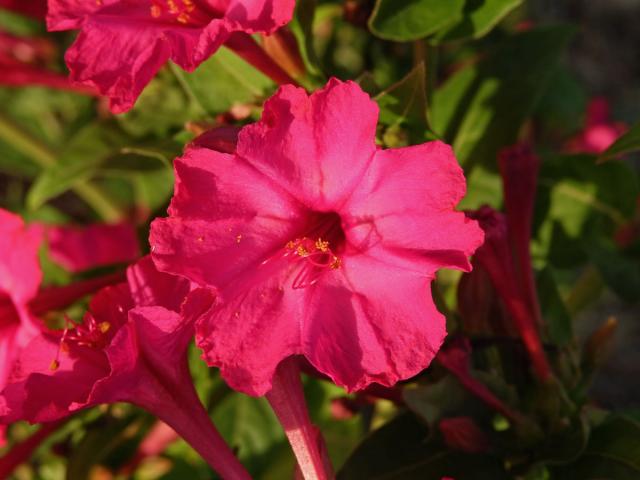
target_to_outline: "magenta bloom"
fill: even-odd
[[[35,297],[42,278],[42,274],[38,259],[38,251],[42,237],[41,228],[32,226],[26,227],[20,217],[0,208],[0,390],[4,387],[17,354],[40,329],[37,319],[29,312],[28,303]]]
[[[13,11],[38,19],[44,19],[47,8],[47,0],[0,0],[0,8]]]
[[[119,263],[132,262],[140,256],[140,251],[135,229],[130,223],[120,223],[118,224],[95,224],[83,227],[63,225],[47,227],[47,237],[51,258],[70,272],[78,272],[89,269]]]
[[[190,72],[210,56],[235,32],[270,33],[288,22],[293,14],[295,0],[87,0],[49,0],[48,27],[51,31],[81,29],[76,41],[67,52],[66,57],[72,80],[95,87],[110,98],[112,112],[119,113],[130,109],[143,89],[168,59]]]
[[[205,289],[192,290],[188,280],[157,272],[149,256],[145,257],[127,271],[128,282],[105,288],[93,297],[82,323],[65,331],[45,332],[37,336],[24,348],[0,397],[0,423],[9,423],[19,420],[45,422],[64,417],[79,409],[97,404],[123,401],[135,404],[151,412],[170,425],[221,473],[225,472],[225,464],[236,463],[238,472],[242,469],[215,430],[197,397],[188,369],[186,351],[193,334],[194,320],[214,302],[211,292]],[[247,478],[243,473],[229,478]]]
[[[51,70],[47,66],[55,53],[55,47],[47,38],[19,37],[0,31],[0,85],[13,86],[38,85],[56,89],[67,90],[85,94],[95,94],[92,89],[81,86],[73,85],[67,77]]]
[[[315,368],[349,390],[363,389],[373,381],[387,386],[422,371],[433,358],[445,336],[445,321],[432,302],[430,284],[439,268],[471,269],[467,258],[482,242],[483,234],[476,223],[453,209],[465,193],[465,180],[449,146],[439,142],[391,150],[378,150],[374,141],[379,108],[355,83],[332,80],[326,87],[310,96],[301,89],[285,85],[266,103],[262,119],[239,132],[236,154],[227,154],[194,145],[176,163],[176,188],[167,219],[155,220],[151,233],[152,257],[161,270],[183,275],[199,284],[217,287],[222,298],[220,306],[200,318],[195,336],[209,365],[218,366],[231,387],[256,396],[270,391],[274,372],[280,362],[291,355],[304,355]]]
[[[610,106],[607,100],[601,97],[592,98],[587,106],[585,126],[583,131],[567,142],[566,149],[569,153],[587,153],[598,154],[603,152],[616,141],[618,137],[628,129],[625,124],[611,120]]]

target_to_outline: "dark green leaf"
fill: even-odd
[[[634,151],[640,150],[640,123],[638,123],[627,131],[627,132],[620,137],[603,153],[602,153],[597,161],[602,162],[613,159]]]
[[[313,25],[316,7],[316,0],[297,0],[294,20],[290,23],[290,27],[297,39],[307,72],[315,76],[323,76],[320,60],[315,50],[314,41]]]
[[[371,434],[354,452],[337,476],[338,480],[413,480],[440,480],[444,477],[467,479],[473,478],[498,480],[508,478],[499,460],[491,456],[471,455],[446,450],[432,441],[427,441],[428,429],[412,414],[402,414]]]
[[[560,295],[552,268],[548,267],[541,271],[537,277],[537,286],[539,299],[543,317],[548,328],[551,339],[557,346],[566,346],[573,338],[573,331],[572,320]]]
[[[465,6],[461,18],[453,24],[442,30],[436,36],[434,41],[439,42],[455,41],[470,38],[479,38],[490,32],[498,23],[502,19],[510,12],[521,4],[523,0],[466,0]]]
[[[405,77],[376,96],[375,99],[380,107],[380,123],[387,126],[402,127],[408,131],[410,143],[423,142],[428,136],[430,129],[427,117],[427,111],[425,69],[424,64],[420,63]]]
[[[460,70],[440,88],[436,90],[431,108],[433,129],[452,144],[460,162],[467,167],[476,163],[494,164],[499,148],[515,142],[522,124],[532,112],[538,100],[545,89],[560,55],[573,33],[572,29],[565,27],[548,27],[517,34],[508,38],[484,60]]]
[[[626,256],[616,249],[615,245],[609,240],[603,238],[589,241],[586,245],[586,249],[589,257],[600,273],[606,285],[610,288],[621,298],[628,302],[635,303],[640,301],[640,262]]]
[[[398,41],[410,41],[426,37],[435,33],[456,21],[461,17],[464,4],[464,0],[405,0],[401,2],[394,0],[377,0],[373,13],[369,20],[369,25],[371,32],[383,39]]]
[[[627,480],[637,480],[640,476],[640,424],[628,418],[621,416],[613,416],[602,425],[594,429],[584,453],[574,462],[568,465],[554,469],[552,478],[566,480],[594,480],[598,479]]]

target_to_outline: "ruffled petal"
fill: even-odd
[[[202,285],[207,284],[220,288],[247,271],[256,270],[269,255],[274,254],[298,234],[298,218],[301,214],[301,206],[289,195],[242,160],[236,157],[206,149],[195,148],[189,150],[183,158],[175,162],[176,174],[176,189],[169,211],[172,216],[166,219],[157,219],[152,223],[150,239],[153,259],[160,270],[182,275]]]
[[[376,148],[374,143],[378,111],[377,105],[354,82],[341,82],[333,78],[326,87],[309,96],[303,89],[288,85],[281,88],[265,105],[261,121],[244,127],[239,135],[237,154],[248,161],[251,165],[310,208],[319,211],[335,210],[348,198],[369,165]]]
[[[182,304],[191,287],[190,282],[183,278],[160,272],[156,268],[150,256],[145,256],[134,265],[127,269],[127,277],[128,283],[135,305],[141,307],[149,307],[156,306],[163,307],[175,312],[179,312]]]
[[[39,335],[24,348],[16,362],[14,369],[7,385],[0,395],[0,423],[11,423],[18,420],[27,420],[33,423],[51,421],[67,416],[73,411],[86,405],[89,394],[96,381],[108,374],[109,369],[106,357],[102,352],[83,347],[74,347],[69,351],[58,356],[59,338]],[[53,360],[57,358],[59,362],[58,368],[54,370],[50,368]]]
[[[309,314],[304,320],[303,333],[304,354],[316,369],[332,378],[334,382],[350,391],[363,389],[373,382],[388,386],[415,375],[428,366],[438,350],[446,335],[445,320],[435,307],[431,298],[430,277],[392,266],[369,255],[346,255],[343,260],[342,274],[328,276],[314,288]]]
[[[457,163],[450,147],[444,143],[436,141],[417,146],[378,151],[368,170],[341,213],[345,218],[347,239],[358,249],[365,250],[374,246],[380,246],[392,250],[404,250],[420,261],[431,274],[439,268],[447,267],[470,270],[468,258],[482,242],[483,234],[476,221],[471,221],[462,213],[453,210],[465,193],[465,182],[462,170]]]
[[[219,367],[223,378],[232,388],[250,395],[261,396],[270,390],[272,378],[279,363],[289,356],[301,353],[300,338],[301,323],[304,318],[311,291],[307,289],[295,290],[284,286],[289,275],[284,274],[266,276],[263,282],[245,290],[204,315],[196,324],[196,343],[203,351],[203,357],[209,365]]]

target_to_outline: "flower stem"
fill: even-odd
[[[48,168],[56,163],[56,157],[54,153],[4,116],[0,115],[0,138],[22,153],[28,156],[37,164],[43,168]],[[74,192],[88,204],[104,220],[110,222],[115,222],[120,220],[124,217],[123,213],[117,205],[100,189],[96,186],[86,181],[79,181],[72,188]]]
[[[333,478],[329,462],[324,461],[321,449],[323,442],[321,435],[317,428],[312,424],[308,414],[298,368],[293,358],[289,358],[280,364],[274,377],[272,390],[265,395],[284,429],[299,465],[304,480],[328,480]]]
[[[177,387],[164,391],[158,390],[156,395],[152,400],[142,401],[138,398],[137,404],[152,413],[174,430],[181,437],[225,480],[251,480],[250,476],[213,424],[206,410],[200,401],[193,386],[187,390]]]
[[[225,43],[226,46],[248,63],[280,85],[288,84],[299,85],[283,68],[278,65],[250,35],[242,32],[234,32]]]

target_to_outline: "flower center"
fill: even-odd
[[[292,282],[292,288],[296,289],[309,287],[315,284],[327,271],[340,269],[342,262],[338,254],[343,248],[345,236],[341,226],[341,220],[338,214],[334,212],[313,212],[310,216],[310,220],[303,236],[293,239],[285,244],[283,256],[300,266]]]
[[[82,323],[78,324],[65,315],[65,319],[66,327],[61,336],[57,352],[55,357],[50,364],[50,370],[54,371],[58,369],[60,365],[59,357],[61,352],[68,353],[70,345],[76,345],[98,350],[104,348],[110,341],[113,335],[111,322],[105,321],[98,321],[90,314],[86,314]]]
[[[6,292],[0,291],[0,332],[2,332],[5,328],[9,328],[18,325],[20,322],[20,317],[18,312],[10,296]]]
[[[202,9],[198,8],[196,4],[196,0],[151,0],[150,12],[151,16],[155,19],[173,22],[177,22],[184,25],[205,25],[210,19]]]

